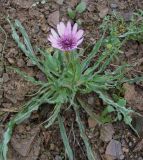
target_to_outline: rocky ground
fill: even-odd
[[[0,138],[1,138],[7,123],[28,99],[30,99],[31,95],[37,89],[32,84],[25,81],[18,75],[7,69],[7,66],[15,66],[26,72],[30,75],[39,79],[43,78],[42,73],[38,71],[18,48],[11,37],[11,30],[6,18],[8,16],[13,19],[19,19],[26,29],[33,45],[45,48],[47,48],[51,45],[47,42],[47,36],[49,33],[51,27],[55,27],[59,21],[66,21],[70,18],[67,15],[67,10],[69,7],[73,8],[78,4],[79,0],[55,0],[41,1],[27,0],[0,0],[0,26],[3,28],[5,32],[0,32],[0,56],[2,61],[0,63]],[[41,124],[47,116],[49,112],[48,105],[44,105],[41,110],[32,114],[32,116],[26,121],[15,128],[11,142],[9,147],[8,160],[58,160],[67,159],[59,131],[58,126],[55,125],[47,130],[43,128]],[[133,131],[127,126],[123,122],[119,123],[108,124],[98,127],[95,121],[86,116],[84,112],[82,114],[83,121],[86,126],[86,133],[96,153],[99,160],[112,160],[116,159],[121,160],[143,160],[143,118],[134,117],[134,126],[138,131],[141,137],[137,137]],[[106,15],[110,15],[114,11],[118,12],[128,21],[131,17],[134,11],[138,9],[143,9],[143,0],[84,0],[87,4],[87,10],[82,14],[78,14],[77,18],[85,32],[85,40],[84,44],[85,46],[90,42],[95,42],[99,37],[99,26]],[[65,117],[65,125],[68,132],[68,136],[75,155],[75,160],[87,160],[84,150],[83,144],[80,138],[78,128],[75,122],[75,116],[72,110],[69,110]],[[123,47],[123,54],[120,60],[124,59],[129,63],[138,63],[130,75],[143,75],[143,44],[135,41],[130,41]],[[141,114],[143,113],[143,83],[139,84],[124,84],[125,91],[126,89],[124,96],[127,101],[129,106],[131,106]],[[95,95],[90,95],[85,98],[88,102],[95,110],[100,111],[97,107],[102,108],[102,103],[97,99]],[[7,39],[6,41],[5,35],[6,33]]]

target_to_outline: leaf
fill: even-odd
[[[114,112],[115,110],[112,106],[108,105],[110,106],[107,106],[107,109],[108,113]]]
[[[103,123],[113,122],[112,121],[111,115],[109,115],[108,108],[105,108],[102,112],[100,116],[100,121]]]
[[[0,149],[2,159],[0,160],[7,160],[7,154],[8,148],[7,144],[8,144],[11,138],[14,125],[14,121],[10,121],[8,124],[8,128],[4,134],[3,139],[3,141],[1,145],[1,151]]]
[[[60,112],[61,106],[62,105],[56,105],[53,112],[52,116],[50,116],[50,118],[43,123],[47,123],[48,122],[47,126],[46,124],[45,127],[46,128],[47,128],[51,126],[54,122],[58,116]]]
[[[122,98],[123,99],[119,99],[117,103],[121,106],[125,107],[126,105],[126,100]]]
[[[11,22],[7,17],[7,19],[11,27],[12,31],[12,36],[15,41],[18,45],[18,46],[25,54],[31,61],[34,65],[36,64],[40,70],[42,70],[45,74],[43,66],[40,63],[38,59],[35,55],[31,44],[28,36],[25,29],[20,22],[21,21],[15,20],[15,22],[13,25]],[[23,44],[20,40],[20,38],[18,34],[17,33],[16,29],[19,30],[23,37],[24,41],[25,44]]]
[[[26,73],[17,68],[12,67],[8,67],[8,69],[12,69],[13,70],[26,80],[34,84],[39,85],[44,85],[45,83],[41,81],[39,81],[34,78],[30,76]]]
[[[58,120],[60,129],[61,136],[65,147],[66,152],[68,156],[69,160],[74,160],[73,152],[69,144],[68,138],[66,132],[63,122],[62,118],[59,114],[58,116]]]
[[[86,9],[86,3],[85,2],[81,2],[77,5],[76,10],[78,13],[83,13]]]
[[[86,152],[87,154],[88,160],[96,160],[94,152],[92,150],[91,146],[87,137],[85,133],[85,128],[83,124],[82,123],[79,113],[78,109],[79,107],[75,104],[74,103],[74,108],[76,115],[76,120],[78,124],[80,132],[80,135],[83,140],[84,143],[86,148]]]
[[[75,11],[70,8],[68,8],[68,14],[71,19],[75,19],[76,13]]]
[[[89,70],[87,69],[92,59],[98,52],[102,44],[103,40],[103,36],[104,37],[103,35],[101,39],[97,41],[92,50],[88,55],[86,59],[82,62],[82,71],[84,71],[85,69]]]
[[[17,124],[21,123],[22,122],[26,119],[29,118],[29,117],[33,111],[38,110],[39,106],[44,103],[45,103],[49,96],[50,96],[50,92],[47,92],[47,89],[45,89],[43,94],[42,90],[38,95],[33,98],[28,102],[26,103],[22,109],[8,124],[6,132],[4,133],[2,142],[1,147],[2,150],[0,151],[1,153],[2,158],[4,158],[1,160],[7,160],[7,158],[8,144],[10,140],[12,135],[13,127]]]

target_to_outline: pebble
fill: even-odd
[[[88,124],[89,128],[95,128],[95,127],[98,123],[93,119],[89,117],[88,120]]]
[[[57,4],[62,5],[64,1],[65,0],[55,0]]]
[[[120,156],[120,160],[122,160],[126,157],[123,155],[122,155]]]
[[[47,25],[46,24],[42,24],[44,25],[41,25],[41,30],[45,33],[49,32],[47,31],[49,30]]]
[[[113,136],[115,132],[114,128],[112,124],[106,123],[108,124],[103,124],[105,125],[101,126],[100,131],[100,139],[105,142],[107,142],[111,141]]]
[[[59,11],[54,11],[56,12],[51,12],[53,13],[49,14],[48,18],[48,22],[52,27],[53,25],[53,27],[59,23],[59,19],[60,13]]]
[[[23,67],[25,64],[24,60],[22,59],[18,59],[17,63],[18,67]]]
[[[9,75],[7,73],[3,73],[3,82],[8,82],[9,80]]]
[[[129,151],[129,149],[125,147],[123,147],[122,150],[123,152],[128,153]]]
[[[35,24],[33,30],[31,31],[35,34],[39,33],[40,29],[39,25]]]
[[[7,59],[10,64],[14,64],[15,62],[13,58],[7,58]]]
[[[88,104],[93,105],[94,103],[94,97],[89,97],[88,100]]]
[[[116,159],[123,159],[123,155],[124,157],[121,147],[121,143],[120,142],[115,140],[111,140],[107,146],[105,153],[106,155],[110,155],[116,157]]]
[[[99,13],[100,18],[103,18],[108,14],[109,8],[106,7],[106,8],[101,9]]]
[[[129,142],[129,146],[132,147],[133,143],[131,142]]]
[[[111,9],[115,9],[119,6],[115,3],[111,3],[110,5]]]
[[[54,144],[50,144],[50,150],[54,150],[55,149],[55,145]]]

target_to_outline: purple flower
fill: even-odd
[[[52,45],[52,47],[59,49],[63,51],[70,51],[75,49],[82,43],[83,39],[83,35],[84,31],[82,30],[78,30],[78,26],[76,22],[73,26],[72,28],[71,23],[72,22],[68,22],[66,26],[65,25],[63,22],[61,22],[57,25],[57,29],[58,33],[53,29],[51,29],[51,34],[48,38],[49,42],[50,41]]]

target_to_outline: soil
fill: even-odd
[[[47,41],[47,36],[49,33],[51,27],[55,27],[59,21],[68,21],[67,10],[69,6],[73,8],[78,4],[79,0],[50,0],[41,2],[37,0],[0,0],[0,26],[4,29],[7,36],[7,40],[5,45],[5,34],[0,31],[0,56],[1,60],[0,65],[0,139],[6,127],[7,122],[19,111],[22,105],[30,99],[32,94],[37,88],[30,83],[25,81],[17,74],[7,69],[7,66],[13,66],[17,67],[31,75],[39,79],[43,78],[43,76],[18,48],[12,38],[10,26],[6,19],[7,15],[12,19],[19,19],[26,29],[33,45],[47,49],[50,45]],[[16,126],[9,147],[8,160],[60,160],[67,159],[62,141],[60,135],[58,125],[56,125],[46,130],[41,124],[45,119],[49,113],[49,108],[46,104],[37,112],[33,113],[30,118],[20,125]],[[81,110],[82,119],[86,127],[86,133],[99,160],[111,160],[115,159],[126,160],[143,160],[143,118],[134,117],[134,126],[139,131],[140,137],[137,137],[135,133],[126,125],[123,122],[119,123],[107,124],[100,127]],[[127,21],[135,10],[139,9],[143,9],[143,0],[85,0],[88,7],[84,13],[77,15],[77,18],[85,32],[85,39],[84,46],[88,45],[88,42],[95,42],[99,37],[99,26],[102,22],[103,18],[108,14],[110,15],[113,11],[119,12]],[[79,134],[78,128],[75,122],[75,116],[73,111],[70,110],[65,113],[65,126],[67,130],[69,140],[73,148],[75,156],[75,160],[85,160],[87,159],[84,146]],[[143,75],[143,44],[134,41],[130,41],[123,47],[123,53],[120,58],[131,64],[136,62],[136,66],[128,76]],[[129,105],[141,114],[143,113],[143,83],[137,84],[125,84],[125,97]],[[95,110],[97,106],[101,108],[102,103],[97,99],[95,95],[90,95],[84,98]]]

